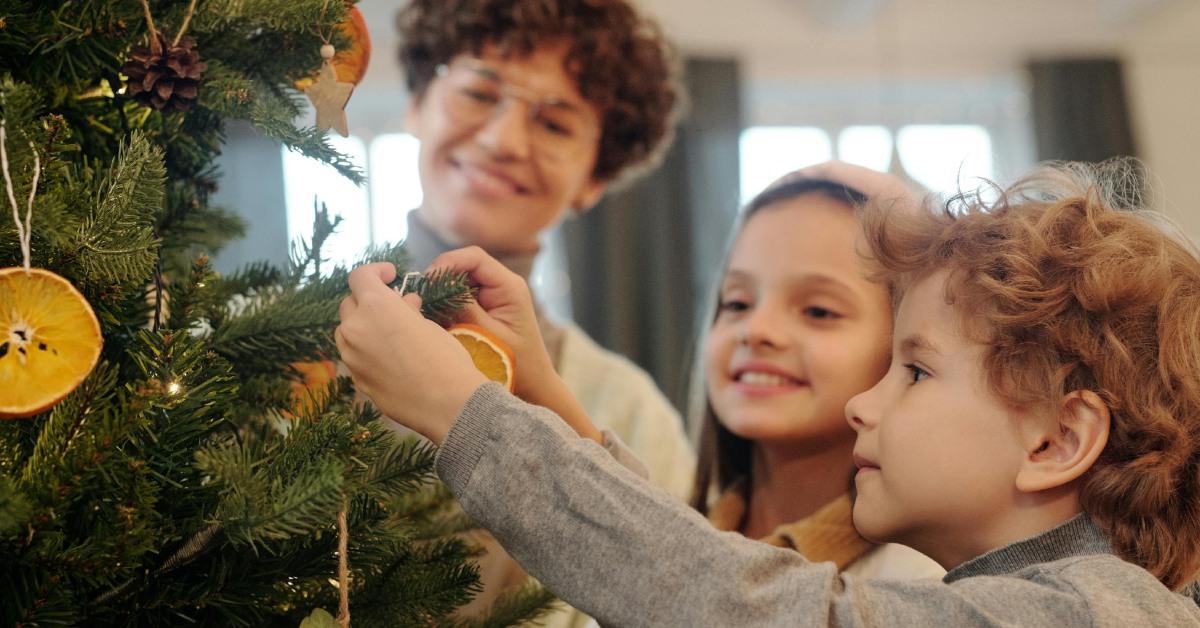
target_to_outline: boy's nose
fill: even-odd
[[[856,394],[845,405],[845,417],[852,428],[857,432],[877,425],[878,415],[872,403],[872,398],[875,388]]]
[[[510,98],[499,104],[493,113],[476,132],[475,137],[476,142],[496,158],[524,159],[530,157],[531,143],[527,105]]]

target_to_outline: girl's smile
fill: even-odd
[[[820,193],[806,193],[762,207],[745,224],[734,244],[720,290],[718,313],[706,341],[705,358],[709,397],[716,418],[731,432],[748,440],[796,444],[803,441],[844,442],[847,450],[854,437],[842,414],[849,397],[870,387],[886,369],[891,322],[887,289],[868,280],[854,246],[860,232],[851,206]]]
[[[787,394],[799,391],[807,387],[807,382],[783,368],[767,362],[754,361],[744,363],[734,368],[730,376],[735,383],[736,389],[744,395],[751,397]]]

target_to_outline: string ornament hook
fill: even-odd
[[[40,157],[33,142],[29,142],[34,162],[33,173],[26,205],[25,217],[23,222],[20,215],[20,207],[15,194],[15,186],[12,179],[7,150],[7,134],[6,119],[0,118],[0,169],[3,173],[6,193],[12,212],[23,260],[23,267],[27,275],[31,270],[31,219],[33,205],[39,181],[41,169]]]

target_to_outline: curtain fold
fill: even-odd
[[[1121,61],[1115,58],[1037,60],[1028,65],[1032,80],[1032,108],[1039,160],[1064,160],[1098,162],[1116,156],[1136,156],[1136,145],[1129,112]]]
[[[679,409],[684,409],[688,375],[693,355],[696,317],[713,275],[717,272],[736,211],[739,194],[738,138],[741,130],[738,65],[733,59],[693,58],[686,60],[683,74],[690,106],[677,126],[675,142],[658,170],[622,189],[610,191],[595,209],[563,225],[562,242],[567,254],[574,321],[603,346],[628,356],[651,374],[660,388]]]

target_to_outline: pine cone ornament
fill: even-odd
[[[207,67],[206,63],[200,61],[194,40],[185,36],[177,45],[168,46],[164,38],[159,35],[158,46],[135,46],[130,53],[130,58],[121,69],[128,78],[126,93],[135,99],[159,110],[189,110],[196,101],[203,74]]]

